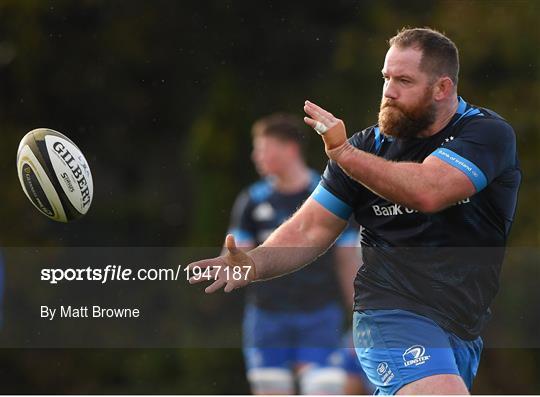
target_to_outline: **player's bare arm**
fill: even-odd
[[[306,101],[304,109],[309,116],[304,118],[306,124],[315,129],[323,124],[326,128],[325,132],[318,131],[322,137],[328,157],[333,160],[352,178],[380,196],[392,202],[403,205],[409,208],[428,213],[437,212],[473,195],[476,191],[474,185],[465,174],[433,156],[427,157],[422,163],[402,162],[393,162],[355,148],[348,142],[345,125],[342,121],[312,102]]]
[[[318,202],[309,198],[295,214],[286,222],[272,233],[262,245],[247,253],[238,248],[232,235],[228,235],[225,242],[226,254],[215,258],[198,261],[188,265],[189,269],[198,268],[204,269],[210,268],[210,278],[214,280],[212,284],[205,289],[205,293],[212,293],[222,288],[227,292],[243,287],[254,281],[274,278],[297,270],[314,260],[328,249],[346,226],[346,222],[321,206]],[[241,272],[242,277],[232,278],[226,268],[234,268]],[[191,284],[209,280],[201,278],[190,278]]]

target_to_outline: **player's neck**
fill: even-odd
[[[442,130],[448,124],[455,114],[457,110],[458,106],[458,99],[456,94],[449,102],[448,105],[442,107],[434,123],[424,131],[418,135],[421,137],[429,137],[436,134]]]
[[[287,167],[286,171],[280,174],[276,174],[273,181],[275,189],[281,193],[296,193],[305,189],[311,183],[311,176],[308,168],[304,162],[297,162]]]

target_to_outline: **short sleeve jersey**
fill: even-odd
[[[506,243],[515,212],[521,175],[517,154],[515,133],[510,125],[493,111],[470,105],[460,98],[458,110],[446,127],[431,137],[404,139],[386,137],[376,125],[356,134],[348,140],[354,147],[392,161],[422,162],[429,156],[435,156],[465,174],[477,189],[475,194],[437,213],[422,213],[388,201],[375,194],[345,174],[334,161],[329,162],[319,185],[312,197],[339,217],[346,218],[353,212],[356,221],[362,226],[361,239],[363,262],[355,280],[355,310],[378,309],[399,309],[410,310],[433,319],[442,327],[468,340],[478,336],[490,315],[489,307],[499,287],[499,276]]]
[[[311,264],[294,273],[262,283],[251,284],[247,289],[247,296],[248,302],[262,309],[277,311],[306,311],[318,309],[330,304],[339,302],[341,295],[335,272],[332,249]],[[285,194],[274,189],[271,179],[264,179],[250,186],[239,195],[234,205],[229,233],[234,234],[237,244],[253,246],[262,244],[270,234],[293,214],[311,194],[320,181],[320,175],[311,170],[311,184],[301,191],[291,194]],[[350,225],[341,235],[336,242],[336,246],[358,246],[358,229]]]

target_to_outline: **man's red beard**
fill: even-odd
[[[397,104],[386,98],[381,99],[380,111],[378,118],[378,124],[381,132],[388,136],[406,139],[418,136],[419,133],[427,129],[435,121],[436,115],[435,106],[426,95],[422,101],[418,105],[411,109],[407,109]]]

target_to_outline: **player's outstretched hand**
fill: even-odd
[[[346,128],[342,120],[337,118],[332,114],[319,106],[307,100],[306,99],[304,106],[304,110],[310,117],[304,117],[304,122],[320,134],[324,142],[326,152],[330,158],[336,160],[336,158],[340,153],[341,149],[347,142]]]
[[[244,287],[256,279],[256,273],[255,264],[250,256],[240,249],[236,247],[234,236],[230,234],[225,239],[226,254],[212,259],[203,260],[191,263],[187,266],[192,274],[189,280],[190,284],[213,280],[212,284],[205,288],[205,293],[212,293],[222,288],[226,292],[230,292],[238,288]]]

